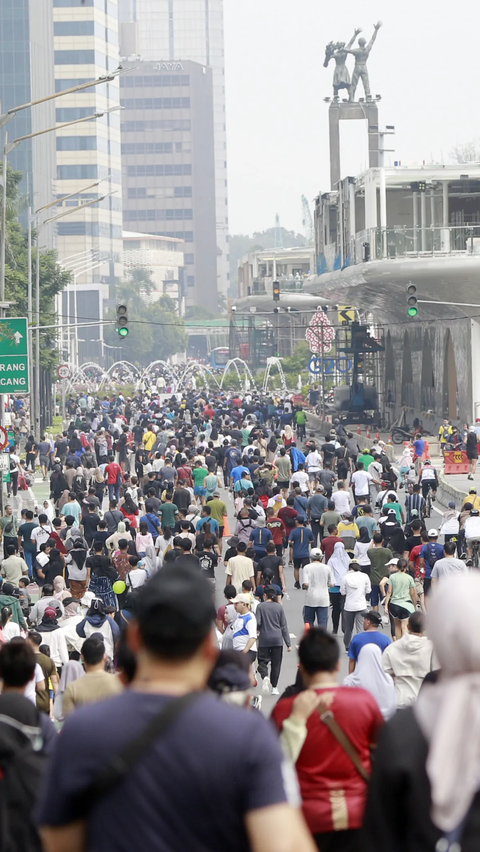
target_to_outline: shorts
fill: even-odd
[[[415,579],[415,588],[417,595],[423,595],[424,593],[424,583],[423,579]]]
[[[474,539],[466,539],[466,543],[467,547],[472,547],[472,546],[475,541],[480,542],[480,539],[476,538],[472,538]]]
[[[206,490],[204,487],[200,486],[195,486],[194,489],[194,494],[197,496],[205,496],[206,494]]]
[[[380,594],[380,589],[379,585],[373,585],[372,583],[371,590],[371,595],[370,600],[372,607],[378,606],[379,604],[381,595]]]
[[[300,569],[304,567],[306,565],[310,563],[310,558],[306,557],[308,558],[294,558],[293,560],[293,564],[295,569]]]
[[[49,460],[48,456],[44,455],[40,455],[39,459],[40,461],[40,465],[43,466],[48,466],[49,462]]]
[[[405,608],[397,604],[390,603],[388,608],[391,615],[395,618],[399,620],[405,620],[409,618],[412,613]]]
[[[281,489],[288,489],[289,487],[289,481],[283,481],[277,480],[277,486]]]
[[[309,480],[309,481],[314,482],[316,481],[318,477],[319,471],[308,472]]]

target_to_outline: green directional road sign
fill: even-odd
[[[0,393],[29,393],[28,344],[27,318],[0,318]]]

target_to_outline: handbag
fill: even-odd
[[[370,774],[363,764],[356,748],[335,718],[333,712],[320,702],[318,708],[321,721],[325,724],[353,764],[356,770],[367,783],[370,779]]]
[[[135,764],[149,752],[153,743],[166,734],[169,729],[182,713],[199,699],[205,693],[199,692],[191,692],[178,698],[172,699],[162,711],[154,717],[140,733],[119,752],[113,755],[102,768],[85,790],[81,791],[73,803],[74,819],[86,819],[93,805],[98,803],[102,798],[116,788],[127,776]]]

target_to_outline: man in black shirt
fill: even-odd
[[[418,545],[422,544],[422,523],[418,520],[414,520],[411,525],[411,535],[407,538],[405,544],[405,550],[410,554],[413,548]]]
[[[173,495],[173,502],[178,508],[179,512],[183,510],[188,510],[191,500],[190,492],[184,487],[186,482],[182,479],[183,480],[179,480],[177,487]]]
[[[83,533],[86,541],[89,547],[91,546],[98,528],[98,526],[100,519],[96,511],[96,506],[92,503],[88,503],[88,513],[82,518]]]
[[[203,574],[209,581],[215,592],[215,570],[218,564],[219,557],[213,550],[213,540],[208,536],[204,538],[203,549],[196,551],[196,556],[199,560],[199,564]]]
[[[331,438],[328,434],[325,438],[325,442],[321,448],[322,456],[324,467],[326,463],[333,465],[333,461],[335,454],[335,443],[331,439]]]
[[[200,563],[198,557],[192,553],[192,543],[189,539],[181,538],[181,545],[180,543],[181,554],[178,558],[182,558],[182,565],[187,565],[193,568],[200,568]]]
[[[257,568],[256,583],[258,587],[261,583],[261,577],[265,570],[273,572],[273,578],[272,582],[284,591],[286,587],[284,574],[283,561],[281,558],[276,555],[276,550],[275,545],[272,541],[267,543],[266,550],[267,555],[258,562]]]

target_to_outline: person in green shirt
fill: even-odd
[[[194,484],[194,494],[196,498],[200,498],[201,505],[205,505],[206,490],[204,484],[205,479],[209,474],[208,469],[198,460],[192,470],[192,477]]]
[[[373,543],[368,552],[368,556],[371,564],[370,577],[372,589],[371,594],[371,605],[374,610],[378,611],[381,594],[380,591],[380,584],[383,579],[389,576],[391,567],[387,567],[393,558],[393,552],[388,548],[383,547],[383,535],[379,532],[373,533]]]
[[[178,507],[173,502],[172,496],[167,491],[166,502],[161,504],[158,510],[158,514],[160,519],[162,530],[167,526],[172,529],[175,526],[178,514]]]
[[[204,479],[203,484],[204,489],[205,487],[205,496],[207,500],[212,497],[214,493],[219,486],[218,476],[214,473],[209,473]]]
[[[415,587],[415,582],[412,576],[407,572],[408,564],[407,560],[402,558],[398,560],[396,573],[391,574],[388,580],[387,591],[385,603],[385,614],[391,614],[394,620],[395,628],[395,636],[398,641],[407,631],[407,625],[408,619],[412,612],[415,612],[417,601],[417,595]]]
[[[295,413],[295,422],[297,426],[297,437],[304,439],[305,437],[306,413],[301,406]]]
[[[251,431],[251,427],[249,425],[248,427],[244,425],[242,429],[241,428],[242,440],[242,447],[247,447],[250,436]]]
[[[335,511],[333,501],[329,501],[327,510],[321,516],[320,521],[320,525],[322,529],[322,538],[326,536],[329,526],[333,524],[336,526],[341,522],[342,518],[341,514]]]
[[[286,453],[285,447],[281,447],[280,454],[277,458],[274,464],[278,471],[278,475],[277,486],[281,489],[285,496],[289,488],[289,483],[292,471],[291,459]]]
[[[383,504],[383,509],[395,511],[396,516],[396,520],[400,523],[404,524],[405,523],[403,511],[401,506],[393,493],[389,493],[387,496],[387,502]]]
[[[220,494],[218,491],[213,494],[213,499],[209,500],[207,498],[207,503],[211,510],[211,516],[219,525],[219,530],[218,537],[220,540],[223,536],[225,519],[227,516],[227,508],[225,502],[220,499]]]
[[[375,461],[374,457],[368,449],[364,449],[363,453],[357,457],[357,463],[361,462],[364,466],[364,470],[367,471],[370,464]]]

